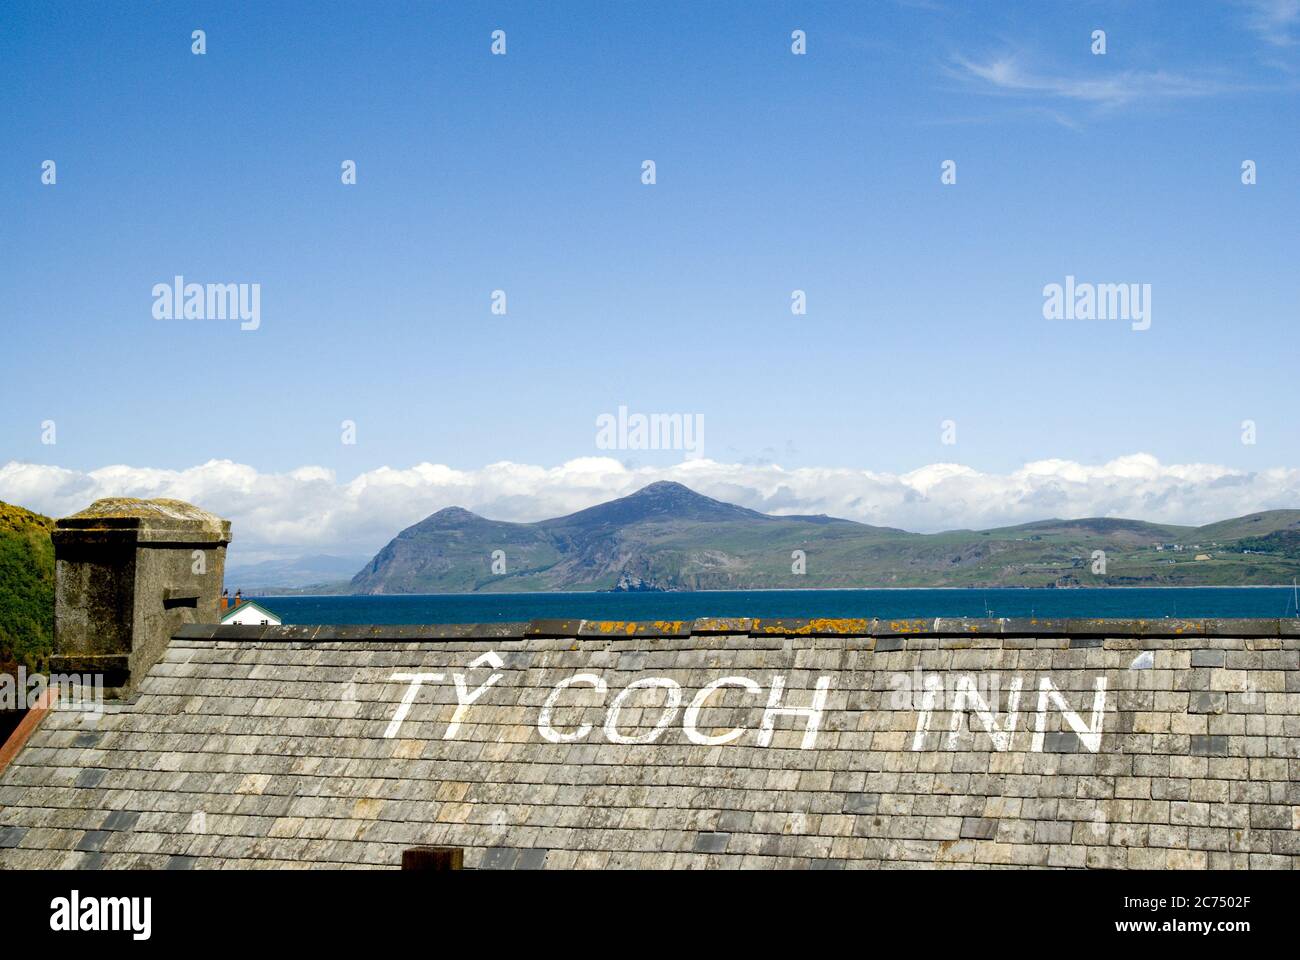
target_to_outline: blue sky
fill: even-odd
[[[1244,472],[1297,467],[1296,366],[1300,18],[1292,3],[880,3],[6,4],[0,10],[0,244],[6,350],[0,356],[0,461],[88,472],[116,464],[180,472],[215,458],[271,475],[320,465],[341,484],[368,472],[429,462],[468,472],[502,460],[545,468],[595,456],[595,417],[618,408],[703,415],[708,459],[721,463],[901,473],[944,461],[1003,476],[1041,459],[1097,464],[1141,452],[1165,464],[1209,463]],[[179,274],[193,281],[261,284],[261,328],[245,332],[233,321],[155,320],[150,288]],[[1065,279],[1152,284],[1152,324],[1044,320],[1042,287]],[[633,465],[673,465],[681,453],[615,453]],[[507,56],[490,55],[492,30],[507,31]],[[790,314],[793,289],[807,291],[808,315]],[[508,315],[490,313],[492,290],[507,291]],[[340,184],[341,161],[356,160],[358,184]],[[793,29],[807,31],[807,55],[790,53]],[[957,184],[940,184],[940,163],[957,161]],[[191,54],[191,30],[206,30],[207,54]],[[43,160],[57,161],[57,185],[40,183]],[[1107,54],[1090,53],[1092,30],[1106,30]],[[1257,162],[1258,184],[1241,185],[1244,159]],[[340,443],[341,421],[357,423],[357,444]],[[940,444],[945,419],[957,422],[957,444]],[[656,161],[657,184],[640,183],[644,159]],[[1241,443],[1242,420],[1257,422],[1257,443]],[[45,420],[57,424],[57,444],[41,443]]]

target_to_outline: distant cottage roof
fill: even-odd
[[[281,618],[253,600],[242,600],[237,606],[230,607],[221,617],[221,623],[227,623],[234,619],[237,614],[249,608],[251,608],[261,613],[265,617],[278,623]]]

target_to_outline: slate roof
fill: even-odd
[[[1291,819],[1300,731],[1299,629],[1288,621],[1036,621],[729,621],[645,624],[552,621],[436,627],[185,627],[128,702],[109,706],[100,718],[53,710],[0,778],[0,868],[397,867],[404,848],[423,844],[464,847],[467,868],[964,865],[1106,866],[1292,866],[1300,857]],[[891,701],[891,678],[920,665],[929,671],[988,670],[1055,677],[1068,699],[1083,705],[1099,672],[1122,691],[1107,710],[1105,747],[1097,754],[1079,750],[1067,727],[1052,735],[1046,754],[1028,751],[1026,730],[1010,753],[993,753],[984,734],[966,735],[957,750],[908,751],[917,713]],[[700,711],[700,731],[748,728],[736,743],[705,747],[686,740],[679,714],[655,744],[609,743],[599,728],[610,700],[636,678],[671,677],[689,698],[710,681],[739,674],[763,685],[763,696],[723,691]],[[804,723],[781,716],[768,748],[755,743],[772,676],[785,677],[787,703],[804,706],[821,676],[833,678],[815,750],[801,749]],[[551,744],[538,735],[538,710],[558,682],[577,673],[598,674],[608,682],[608,698],[573,686],[556,712],[556,728],[596,727],[586,740]],[[502,658],[501,681],[466,710],[456,739],[444,739],[457,705],[451,676],[491,650]],[[445,680],[423,684],[396,736],[384,736],[409,685],[393,673],[443,673]],[[629,701],[621,717],[625,735],[646,732],[659,714],[652,696]],[[1222,697],[1221,730],[1199,705],[1201,697]],[[1246,676],[1263,691],[1257,708],[1240,699]],[[1139,650],[1152,650],[1151,669],[1131,672]],[[467,672],[471,689],[489,668]]]

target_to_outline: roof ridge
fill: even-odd
[[[187,624],[173,636],[178,639],[319,641],[338,640],[506,639],[542,638],[686,638],[699,635],[890,637],[917,636],[962,638],[1033,637],[1079,638],[1192,637],[1275,638],[1300,636],[1300,618],[1187,618],[765,618],[705,617],[692,620],[603,620],[546,618],[529,621],[431,624],[295,625],[253,625]]]

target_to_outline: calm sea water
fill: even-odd
[[[1186,588],[879,590],[717,591],[678,593],[554,593],[386,596],[304,596],[257,598],[264,606],[278,614],[286,624],[322,623],[345,624],[453,623],[565,618],[628,620],[682,620],[705,616],[785,617],[1110,617],[1280,617],[1297,615],[1291,587],[1248,588]]]

